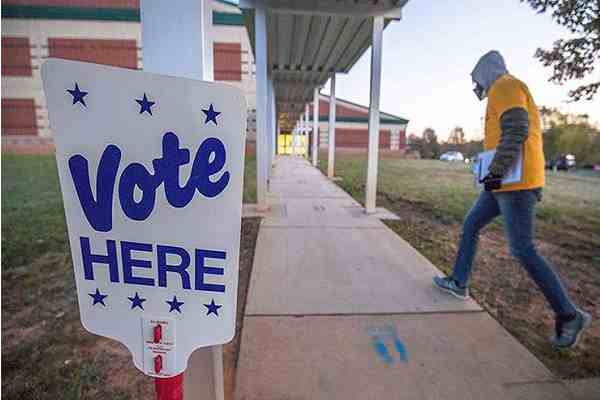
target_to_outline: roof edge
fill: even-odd
[[[400,116],[382,111],[380,109],[380,113],[382,120],[384,117],[388,120],[396,120],[400,123],[408,123],[410,120]],[[368,106],[363,105],[356,103],[337,97],[336,98],[336,104],[339,100],[339,102],[350,104],[349,105],[364,109],[368,112]],[[320,96],[327,98],[328,101],[331,96],[321,93],[319,93]]]
[[[52,6],[14,5],[8,4],[1,7],[1,17],[4,19],[33,19],[66,20],[109,21],[118,22],[140,22],[140,10],[135,8],[117,8],[68,6]],[[238,26],[244,26],[244,18],[241,13],[237,13],[218,11],[213,10],[212,14],[213,20],[213,25]],[[227,3],[232,6],[236,5]]]
[[[336,122],[345,122],[364,123],[368,123],[368,117],[340,117],[336,116]],[[382,117],[380,117],[380,124],[387,125],[407,125],[409,121],[402,119],[393,119]],[[319,114],[319,122],[328,122],[329,119],[327,114]]]

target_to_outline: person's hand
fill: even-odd
[[[502,178],[501,176],[490,173],[489,174],[485,176],[481,181],[480,179],[480,183],[484,184],[484,187],[485,191],[491,191],[500,189],[502,185]]]

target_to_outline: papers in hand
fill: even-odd
[[[480,182],[489,172],[489,168],[496,153],[496,150],[489,150],[478,154],[477,158],[473,166],[473,170],[475,179],[475,184],[479,186],[484,185]],[[523,154],[522,149],[513,164],[505,174],[502,180],[502,184],[511,184],[521,182],[522,178]]]

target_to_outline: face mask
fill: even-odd
[[[485,89],[480,85],[477,82],[473,81],[473,90],[475,94],[480,101],[484,99],[486,96]]]

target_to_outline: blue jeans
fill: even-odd
[[[459,248],[452,276],[461,286],[466,286],[468,282],[476,252],[480,231],[496,217],[501,214],[504,218],[506,234],[508,239],[511,252],[520,262],[540,289],[557,316],[574,315],[575,308],[564,288],[559,277],[546,260],[537,253],[533,240],[534,207],[538,200],[539,190],[522,190],[506,192],[490,192],[482,191],[479,197],[465,219]]]

